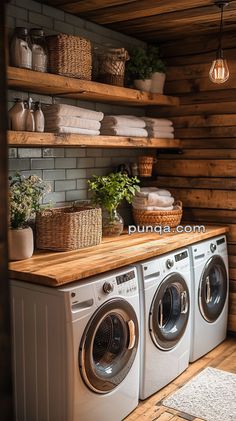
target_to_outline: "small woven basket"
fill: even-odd
[[[46,37],[48,50],[49,60],[48,58],[49,64],[48,68],[51,73],[87,80],[91,80],[92,68],[92,58],[91,45],[90,41],[85,39],[78,36],[75,36],[63,34],[59,34]]]
[[[177,201],[174,205],[174,209],[171,211],[152,211],[137,209],[133,208],[133,214],[134,220],[136,225],[147,226],[166,226],[175,227],[180,224],[182,216],[182,201]]]
[[[152,174],[153,165],[154,161],[154,157],[152,156],[139,156],[138,159],[138,171],[140,176],[143,177],[150,177]]]
[[[36,219],[36,247],[40,249],[46,249],[58,251],[68,251],[96,245],[100,243],[102,238],[102,214],[100,208],[94,208],[91,206],[72,206],[45,210],[37,214]]]
[[[98,73],[97,80],[100,82],[118,86],[124,86],[125,63],[129,58],[128,52],[123,48],[116,49],[111,47],[109,50],[98,54]]]

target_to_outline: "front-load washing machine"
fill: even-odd
[[[189,253],[187,249],[181,249],[154,259],[143,262],[137,266],[138,272],[140,279],[140,315],[141,319],[140,378],[140,398],[144,399],[160,389],[170,382],[186,369],[189,363],[190,337],[190,268]]]
[[[74,283],[60,288],[52,288],[15,281],[11,281],[13,360],[15,399],[15,420],[23,421],[120,421],[138,405],[139,386],[139,295],[136,269],[132,266],[121,270]]]
[[[191,258],[192,276],[192,320],[190,359],[191,363],[196,360],[211,350],[224,340],[226,336],[228,311],[228,290],[229,286],[228,275],[228,266],[227,245],[225,236],[219,236],[193,245],[189,248]]]

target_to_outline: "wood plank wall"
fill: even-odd
[[[217,41],[216,37],[206,38],[202,36],[163,46],[163,52],[166,57],[169,67],[166,86],[166,93],[180,96],[182,102],[178,108],[167,108],[161,111],[154,107],[148,111],[151,116],[169,116],[174,123],[176,136],[182,139],[183,149],[181,154],[160,153],[156,170],[158,176],[157,181],[152,183],[170,188],[175,197],[183,201],[185,207],[183,216],[186,221],[229,225],[228,246],[230,266],[230,303],[228,327],[229,331],[236,332],[236,60],[235,33],[226,33],[224,39],[224,51],[227,58],[230,71],[230,79],[225,84],[217,85],[210,82],[208,75],[211,62],[214,58]]]

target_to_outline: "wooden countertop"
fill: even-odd
[[[10,278],[54,287],[75,281],[111,270],[169,252],[177,249],[203,240],[212,237],[226,233],[228,229],[227,227],[213,226],[206,226],[205,232],[197,233],[170,233],[166,234],[150,233],[146,234],[136,233],[129,235],[126,232],[119,237],[113,238],[105,238],[100,245],[69,252],[54,252],[36,251],[32,258],[22,261],[10,262],[9,273]]]

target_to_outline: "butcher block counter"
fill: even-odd
[[[159,233],[136,233],[129,235],[127,232],[118,237],[105,238],[100,245],[69,252],[58,252],[36,251],[32,258],[21,261],[11,262],[9,269],[10,278],[54,287],[83,279],[87,277],[102,273],[160,255],[203,240],[212,237],[226,233],[228,229],[227,227],[213,226],[205,226],[205,232],[179,233],[169,233],[160,235]]]

